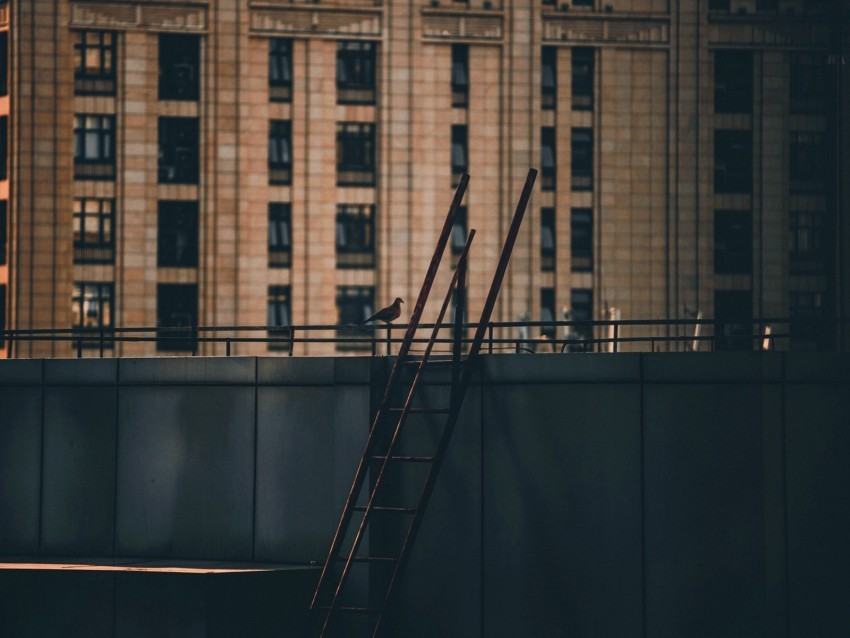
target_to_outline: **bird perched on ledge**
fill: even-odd
[[[361,325],[374,321],[382,321],[386,323],[390,323],[395,319],[399,317],[401,312],[400,304],[404,303],[402,299],[397,297],[392,304],[379,310],[370,317],[362,322]]]

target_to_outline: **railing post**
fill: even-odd
[[[494,328],[492,320],[491,322],[488,322],[488,329],[489,339],[488,354],[493,354],[493,334]]]
[[[392,346],[391,335],[392,328],[392,324],[388,322],[386,325],[386,352],[387,356],[391,355]]]
[[[290,327],[290,332],[288,348],[288,356],[293,356],[294,348],[295,332],[295,328]]]
[[[614,323],[613,346],[613,352],[616,353],[618,352],[619,323],[615,321]]]
[[[99,358],[103,358],[104,354],[104,335],[103,326],[100,326],[99,335]]]
[[[467,261],[464,257],[458,265],[458,280],[454,291],[455,297],[455,310],[452,359],[456,362],[460,361],[461,356],[462,340],[463,322],[465,311],[465,301],[466,273]],[[453,373],[453,385],[456,380]]]
[[[77,342],[77,358],[82,358],[82,354],[83,344],[82,334],[80,334],[78,339]],[[32,352],[32,349],[29,351]]]
[[[226,356],[229,357],[231,356],[231,342],[230,338],[226,338]]]

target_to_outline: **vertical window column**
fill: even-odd
[[[337,206],[336,227],[336,240],[337,268],[371,268],[375,266],[374,223],[374,217],[375,209],[374,205],[362,205],[342,204]]]
[[[451,161],[452,185],[456,187],[463,173],[468,173],[468,138],[466,125],[452,125],[451,130]]]
[[[371,123],[342,122],[337,124],[337,186],[376,186],[376,154],[375,125]]]
[[[589,128],[573,128],[571,132],[571,182],[573,191],[587,191],[593,189],[593,130]]]
[[[92,282],[75,282],[73,286],[72,301],[72,325],[78,340],[73,343],[74,347],[92,348],[101,346],[100,334],[110,330],[113,326],[113,303],[114,287],[112,283]],[[112,347],[112,339],[110,334],[103,342],[104,347]]]
[[[197,348],[198,288],[197,284],[169,284],[159,283],[157,287],[157,351],[187,351],[194,352]]]
[[[269,43],[269,100],[279,102],[290,102],[292,95],[292,40],[283,38],[270,38]]]
[[[541,270],[545,272],[550,272],[555,270],[556,256],[556,209],[551,207],[541,208],[541,227],[540,246]]]
[[[268,158],[269,184],[276,185],[286,185],[291,183],[292,171],[291,140],[291,122],[286,120],[270,120],[268,144]]]
[[[73,263],[114,263],[114,200],[98,198],[75,198],[73,205]]]
[[[289,203],[270,203],[268,207],[268,266],[278,268],[291,266],[291,207]]]
[[[369,41],[342,41],[337,44],[337,102],[341,104],[374,104],[376,99],[376,55],[377,43]]]
[[[452,61],[451,70],[451,80],[452,102],[452,107],[466,108],[468,104],[469,80],[469,50],[468,45],[462,44],[454,44],[451,48]]]
[[[287,350],[289,346],[289,341],[291,334],[289,327],[291,325],[290,286],[268,286],[267,303],[267,326],[269,326],[267,333],[269,340],[268,347],[269,351]]]
[[[549,110],[555,109],[557,98],[557,48],[550,46],[543,46],[541,52],[541,108]]]
[[[159,34],[159,91],[158,96],[160,100],[198,101],[200,92],[200,36],[177,34]]]
[[[594,105],[594,83],[595,53],[593,48],[583,47],[573,47],[572,52],[572,110],[592,110]]]
[[[76,31],[74,35],[74,89],[76,95],[114,95],[116,86],[116,57],[115,34],[108,31]]]
[[[158,183],[197,184],[199,181],[199,120],[195,117],[160,117],[158,123],[158,140],[159,144],[158,163]]]
[[[74,139],[74,179],[86,179],[111,180],[115,178],[115,117],[111,115],[85,114],[79,114],[75,116]]]
[[[337,349],[341,351],[362,350],[367,350],[371,348],[371,340],[364,337],[363,332],[355,327],[370,317],[374,312],[374,288],[370,286],[338,286],[337,291],[337,297],[336,301],[338,313],[337,324],[341,326],[353,326],[340,328],[337,332],[337,337],[351,339],[351,341],[337,343]]]

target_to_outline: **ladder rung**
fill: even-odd
[[[388,506],[372,506],[372,511],[380,512],[397,513],[405,513],[412,514],[416,512],[415,508],[392,507]],[[353,510],[358,511],[366,511],[366,506],[359,505],[353,507]]]
[[[379,610],[371,608],[359,607],[352,607],[340,606],[334,608],[334,611],[350,613],[375,614],[379,612]],[[319,608],[325,611],[328,611],[332,608],[329,606],[323,606]]]
[[[406,462],[425,463],[429,463],[433,461],[435,457],[425,456],[393,456],[389,457],[389,462]],[[383,461],[388,457],[384,456],[372,456],[369,460],[376,461]]]
[[[466,359],[461,359],[457,361],[454,361],[450,359],[444,359],[430,360],[430,359],[425,361],[425,366],[443,366],[457,364],[466,364]],[[422,363],[422,359],[416,360],[408,360],[401,362],[403,365],[418,366]]]
[[[394,557],[377,557],[367,556],[365,557],[355,557],[351,560],[354,562],[362,562],[367,563],[371,562],[382,563],[392,563],[397,562],[398,559]],[[342,556],[338,556],[336,560],[342,562],[347,561],[347,557]]]
[[[452,411],[448,408],[408,408],[407,412],[410,414],[448,414]],[[401,413],[404,409],[400,407],[393,407],[388,410],[393,413]]]

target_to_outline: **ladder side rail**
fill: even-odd
[[[422,359],[417,367],[416,372],[394,431],[392,438],[382,462],[374,485],[371,490],[370,497],[339,579],[323,628],[323,632],[328,630],[332,616],[337,607],[338,602],[363,537],[374,505],[377,494],[382,484],[384,475],[391,458],[411,405],[425,366],[434,346],[461,270],[460,264],[468,258],[468,252],[475,235],[474,228],[469,234],[463,251],[448,288]],[[368,463],[368,458],[363,458]]]
[[[459,416],[465,394],[471,379],[473,358],[477,356],[493,310],[527,206],[538,171],[532,168],[529,172],[516,209],[491,286],[463,372],[456,392],[457,400],[451,411],[420,495],[420,501],[412,520],[398,560],[392,574],[385,599],[380,608],[373,637],[380,636],[383,613],[393,593],[398,576],[406,566],[413,543],[421,526],[422,516],[432,495],[436,477],[442,464],[448,444]]]
[[[336,530],[309,609],[313,610],[318,606],[320,592],[325,584],[335,559],[339,552],[352,515],[353,508],[365,480],[369,465],[367,460],[372,453],[376,441],[375,433],[384,414],[388,400],[393,391],[400,368],[399,363],[407,356],[432,286],[454,223],[456,215],[466,191],[470,176],[464,172],[458,184],[421,289],[418,297],[396,360],[392,368],[383,397],[373,419],[364,452],[357,469]]]

